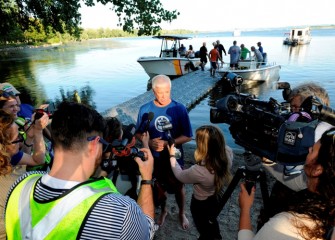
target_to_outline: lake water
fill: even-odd
[[[98,111],[102,112],[112,107],[147,91],[149,78],[137,60],[141,56],[155,56],[159,54],[161,41],[148,37],[139,37],[137,38],[120,38],[88,41],[77,44],[70,44],[53,48],[18,51],[0,54],[0,82],[6,81],[14,83],[19,82],[38,92],[41,96],[45,95],[50,99],[60,98],[60,89],[69,90],[79,90],[88,85],[94,92],[93,99]],[[306,81],[316,81],[328,90],[331,100],[331,105],[335,107],[335,29],[319,30],[312,30],[312,42],[308,45],[292,47],[282,44],[284,33],[288,30],[278,30],[243,32],[240,37],[232,37],[231,32],[219,33],[204,33],[196,35],[191,39],[181,42],[186,46],[192,44],[197,51],[205,40],[210,51],[213,41],[219,39],[227,51],[235,39],[238,45],[244,43],[246,47],[256,46],[257,42],[261,41],[265,52],[267,52],[269,62],[275,62],[281,65],[280,80],[290,83],[291,87]],[[209,118],[209,111],[215,100],[221,97],[218,89],[206,97],[190,111],[191,124],[194,130],[201,125],[210,123]],[[281,90],[277,90],[271,85],[262,84],[256,87],[247,90],[244,92],[255,94],[260,100],[267,100],[271,97],[283,102]],[[237,147],[230,136],[227,124],[219,124],[225,133],[229,145]],[[229,63],[229,56],[224,56],[223,60]]]

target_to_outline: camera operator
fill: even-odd
[[[288,97],[290,104],[292,112],[297,112],[301,111],[301,105],[307,97],[311,96],[315,96],[319,98],[325,106],[329,106],[329,102],[330,102],[328,94],[326,90],[322,87],[315,83],[312,82],[308,83],[304,83],[295,87],[291,92]],[[274,163],[269,164],[271,165],[264,164],[264,166],[276,179],[284,184],[291,189],[297,191],[306,188],[306,184],[304,179],[302,179],[302,175],[294,176],[287,178],[283,175],[283,170],[284,166],[280,164]],[[315,135],[314,140],[315,142],[320,139],[321,136],[324,132],[332,127],[330,124],[322,121],[320,121],[317,126],[315,130]]]
[[[94,179],[90,178],[96,169],[100,165],[102,153],[110,145],[103,138],[106,128],[105,120],[99,113],[83,104],[71,102],[64,102],[59,105],[58,110],[54,113],[51,125],[51,130],[55,153],[54,162],[49,173],[32,172],[25,175],[18,181],[11,191],[5,209],[6,228],[8,240],[15,239],[94,239],[98,237],[106,239],[149,239],[153,237],[155,231],[154,220],[154,207],[152,193],[152,185],[153,157],[149,149],[140,149],[145,152],[146,162],[137,157],[133,158],[137,163],[143,180],[137,203],[128,197],[119,194],[114,185],[109,179],[103,178]],[[23,206],[31,206],[27,208],[20,208]],[[37,223],[32,227],[31,222]]]
[[[150,135],[149,145],[154,157],[154,172],[153,174],[159,184],[160,183],[164,188],[164,190],[170,194],[175,194],[176,199],[179,209],[179,219],[183,229],[187,229],[189,225],[189,222],[185,214],[185,195],[184,184],[177,180],[173,174],[170,164],[170,156],[167,147],[172,141],[182,154],[182,144],[190,141],[192,137],[192,131],[187,109],[181,104],[172,99],[171,98],[171,82],[170,78],[164,75],[157,75],[152,80],[152,88],[155,98],[154,100],[142,105],[139,111],[136,128],[137,132],[136,136],[141,140],[142,133],[148,131]],[[161,215],[156,223],[162,226],[167,215],[166,200],[155,204],[161,206]],[[184,165],[183,156],[177,160],[182,167]],[[171,126],[167,129],[164,129],[167,125]]]
[[[106,141],[111,144],[103,154],[102,157],[102,162],[95,172],[94,176],[97,177],[103,176],[111,179],[121,193],[137,200],[138,197],[137,192],[138,194],[139,171],[137,163],[132,159],[136,156],[143,156],[143,152],[140,152],[135,146],[135,125],[132,124],[124,127],[121,122],[115,117],[106,117],[106,122],[107,128]],[[149,137],[147,133],[141,135],[143,147],[149,149],[148,143]]]
[[[48,122],[48,117],[46,114],[34,123],[35,124],[31,127],[32,143],[34,143],[34,150],[33,154],[23,152],[20,147],[24,140],[19,133],[17,124],[15,123],[15,119],[13,115],[1,109],[0,110],[0,181],[0,239],[6,239],[5,234],[5,229],[3,216],[5,203],[9,190],[18,177],[25,173],[26,165],[30,165],[30,166],[42,164],[44,161],[45,148],[44,141],[42,134],[43,128],[45,128]]]
[[[270,198],[269,217],[280,210],[288,201],[291,195],[298,191],[305,189],[307,186],[305,173],[302,171],[303,167],[301,164],[293,168],[294,174],[287,176],[284,173],[284,168],[286,167],[279,163],[270,162],[266,159],[263,159],[263,167],[277,180],[273,186]],[[315,96],[319,98],[325,106],[329,106],[329,97],[327,91],[322,87],[315,83],[311,82],[309,83],[304,83],[295,87],[288,96],[288,100],[290,104],[292,112],[299,112],[302,110],[301,105],[304,101],[304,100],[310,96]],[[314,142],[317,142],[325,131],[329,129],[333,126],[326,122],[320,121],[317,125],[315,129],[314,136]],[[267,221],[268,217],[263,218],[265,219],[260,219],[259,226],[260,228],[263,223]],[[260,218],[265,217],[261,215]]]
[[[255,189],[254,187],[249,195],[244,184],[241,184],[241,189],[239,197],[240,210],[240,218],[238,240],[265,239],[329,239],[334,225],[335,211],[334,203],[335,201],[335,167],[334,163],[335,159],[335,127],[324,133],[321,138],[311,147],[306,159],[304,166],[304,170],[307,180],[307,189],[295,193],[291,195],[287,205],[267,222],[255,235],[252,230],[250,211],[255,197]]]
[[[122,138],[123,133],[122,128],[122,123],[115,117],[108,117],[105,119],[106,121],[107,132],[106,137],[106,141],[110,143],[114,141],[115,140],[121,140]],[[103,177],[107,177],[109,173],[113,170],[110,161],[111,155],[112,153],[110,148],[103,153],[102,157],[103,161],[104,159],[108,160],[107,164],[109,165],[102,169],[101,166],[98,167],[94,175],[94,176],[98,177],[103,176]]]

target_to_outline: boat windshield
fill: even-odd
[[[170,38],[172,39],[167,38],[165,39],[163,39],[162,42],[162,50],[174,50],[179,48],[178,44],[178,40],[174,39]]]

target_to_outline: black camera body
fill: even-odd
[[[217,101],[216,108],[210,108],[210,121],[213,123],[226,123],[230,125],[229,130],[236,143],[259,157],[264,157],[274,161],[293,166],[301,164],[305,160],[305,156],[298,149],[302,148],[298,144],[290,146],[294,151],[290,154],[285,152],[284,157],[279,154],[281,154],[282,144],[288,144],[283,137],[283,127],[289,124],[287,120],[291,113],[289,102],[284,102],[280,103],[271,97],[268,101],[262,101],[258,99],[253,95],[240,93],[236,91],[229,94]],[[324,121],[335,126],[335,112],[330,108],[322,105],[321,101],[316,96],[311,96],[302,103],[302,111],[309,113],[312,118],[310,125],[314,124],[313,127],[316,127],[315,121]],[[286,82],[277,84],[277,89],[283,89],[283,97],[286,101],[290,93],[290,85]],[[285,156],[289,157],[291,162],[282,161]],[[285,137],[294,131],[285,130]]]
[[[52,119],[53,115],[54,111],[55,113],[56,108],[54,103],[49,103],[47,107],[43,109],[39,108],[34,110],[33,112],[35,113],[35,120],[36,120],[40,119],[43,115],[43,113],[46,113],[48,115],[49,119]]]
[[[230,125],[229,130],[236,143],[241,146],[257,155],[266,157],[270,159],[274,159],[274,154],[277,148],[277,143],[278,129],[285,120],[289,110],[284,107],[275,100],[271,98],[268,102],[258,100],[255,96],[247,94],[230,94],[217,101],[217,108],[211,108],[210,113],[210,121],[213,123],[226,123]]]
[[[123,174],[129,175],[134,174],[139,175],[139,169],[137,164],[134,159],[135,157],[139,157],[142,161],[146,161],[145,157],[144,152],[141,151],[135,146],[136,140],[134,136],[135,130],[135,125],[123,126],[124,135],[122,139],[117,139],[113,140],[107,152],[111,152],[109,159],[104,159],[101,164],[102,169],[109,173],[114,170],[118,169],[122,175]]]

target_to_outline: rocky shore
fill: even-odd
[[[159,228],[154,239],[159,240],[171,239],[176,240],[193,240],[198,238],[198,233],[194,225],[190,211],[190,203],[193,189],[191,184],[187,184],[185,187],[186,193],[186,215],[190,222],[190,226],[188,230],[183,230],[180,224],[178,214],[178,207],[175,200],[174,195],[169,195],[167,202],[168,213],[164,225]],[[218,218],[222,237],[229,240],[237,239],[239,219],[239,210],[238,197],[240,188],[238,184],[227,202]],[[256,187],[256,192],[254,205],[252,209],[252,223],[255,230],[256,228],[256,224],[260,209],[263,207],[262,196],[260,191],[259,182]],[[187,168],[194,164],[194,159],[193,155],[195,148],[194,143],[189,143],[184,145],[185,157],[185,168]],[[234,158],[232,172],[234,174],[240,166],[245,166],[242,152],[238,150],[234,150]],[[269,193],[273,183],[273,179],[267,175],[267,180],[269,191]],[[156,209],[156,217],[158,217],[160,213],[160,209]]]

